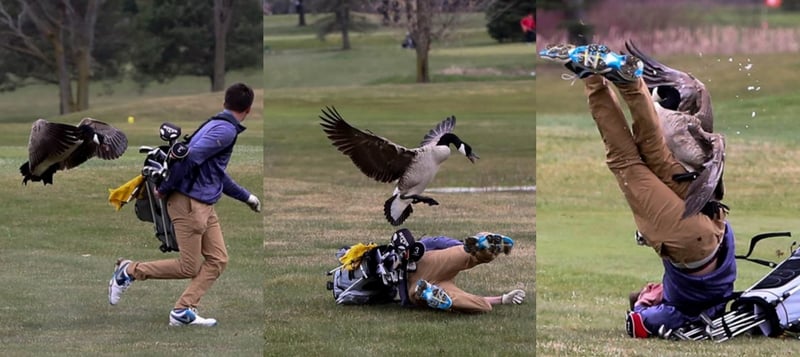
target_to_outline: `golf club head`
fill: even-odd
[[[165,141],[169,142],[171,144],[175,142],[179,138],[181,134],[181,128],[173,124],[168,122],[164,122],[161,126],[159,130],[160,138]]]

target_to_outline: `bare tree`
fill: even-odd
[[[449,29],[456,23],[458,12],[452,10],[453,5],[444,6],[440,3],[435,4],[430,0],[397,0],[401,2],[394,10],[403,12],[405,16],[405,24],[415,46],[416,56],[416,83],[430,83],[429,53],[432,42],[445,36]],[[466,9],[475,5],[470,1],[466,1],[458,7]]]
[[[225,59],[227,38],[227,34],[231,24],[233,0],[214,0],[213,15],[215,45],[214,48],[214,63],[211,88],[212,92],[224,90],[225,84]]]
[[[89,108],[89,90],[91,77],[92,53],[94,48],[95,28],[97,20],[98,9],[104,0],[87,0],[85,11],[82,13],[76,10],[71,2],[67,1],[63,1],[66,8],[67,18],[73,52],[73,56],[77,74],[77,81],[76,85],[77,93],[77,105],[76,110],[84,110]]]
[[[29,73],[42,81],[59,84],[59,106],[61,114],[88,109],[89,105],[89,90],[96,23],[98,10],[104,0],[87,0],[81,12],[72,1],[66,0],[53,1],[43,0],[18,0],[15,5],[16,17],[9,10],[8,1],[0,1],[0,47],[28,57],[50,69],[55,73],[54,77],[33,72]],[[72,83],[73,69],[70,65],[75,65],[77,98],[73,100]]]
[[[338,4],[335,14],[336,20],[340,28],[342,37],[342,49],[347,50],[351,49],[350,41],[349,37],[350,17],[350,0],[337,0]]]

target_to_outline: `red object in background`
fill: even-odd
[[[535,31],[535,22],[534,18],[532,14],[529,14],[521,19],[520,24],[524,32],[531,31]]]
[[[768,7],[777,8],[781,6],[782,1],[780,0],[765,0],[765,5]]]

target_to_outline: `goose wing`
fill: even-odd
[[[649,88],[654,88],[660,86],[667,86],[675,88],[680,94],[680,103],[677,110],[694,115],[701,121],[702,127],[706,132],[713,132],[713,116],[710,95],[703,83],[692,75],[672,68],[663,64],[639,50],[632,41],[626,41],[625,45],[628,51],[642,61],[644,66],[643,73],[643,79]]]
[[[85,118],[78,124],[90,126],[98,135],[103,137],[101,145],[97,145],[93,142],[89,142],[84,144],[90,146],[96,156],[102,159],[107,160],[117,159],[126,151],[128,142],[126,135],[121,131],[104,122],[89,118]]]
[[[724,137],[720,134],[707,134],[708,141],[707,143],[712,149],[711,158],[704,164],[704,168],[698,177],[690,184],[685,201],[685,210],[683,216],[685,218],[699,213],[707,201],[712,199],[718,184],[721,184],[721,180],[724,167]]]
[[[31,130],[28,147],[29,155],[29,166],[32,170],[40,164],[50,159],[59,159],[67,153],[71,148],[80,143],[80,132],[78,128],[71,125],[59,123],[51,123],[43,119],[39,119],[34,122]]]
[[[357,129],[346,122],[334,107],[327,108],[322,110],[323,115],[319,116],[322,121],[321,125],[328,138],[332,141],[334,146],[345,155],[349,156],[352,161],[365,175],[381,182],[391,182],[400,178],[416,156],[416,151],[405,148],[377,135]]]
[[[455,127],[456,121],[455,115],[448,117],[438,124],[427,133],[421,142],[420,147],[433,143],[437,143],[442,136],[447,133],[451,133]]]

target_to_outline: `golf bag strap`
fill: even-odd
[[[765,233],[759,234],[751,238],[750,245],[748,251],[745,255],[736,255],[735,258],[740,259],[746,260],[762,265],[772,268],[776,268],[777,263],[756,258],[750,258],[755,246],[759,241],[770,238],[779,237],[791,237],[791,232],[771,232],[769,233]]]
[[[215,120],[220,120],[225,121],[236,127],[237,123],[236,124],[235,119],[231,119],[223,116],[217,116],[215,115],[204,122],[190,135],[184,137],[184,142],[187,146],[193,137],[205,126]],[[198,164],[192,168],[191,175],[191,181],[188,187],[188,190],[191,191],[200,172],[200,168]],[[231,151],[236,143],[238,136],[238,131],[230,145],[223,149],[218,152],[215,156]]]

